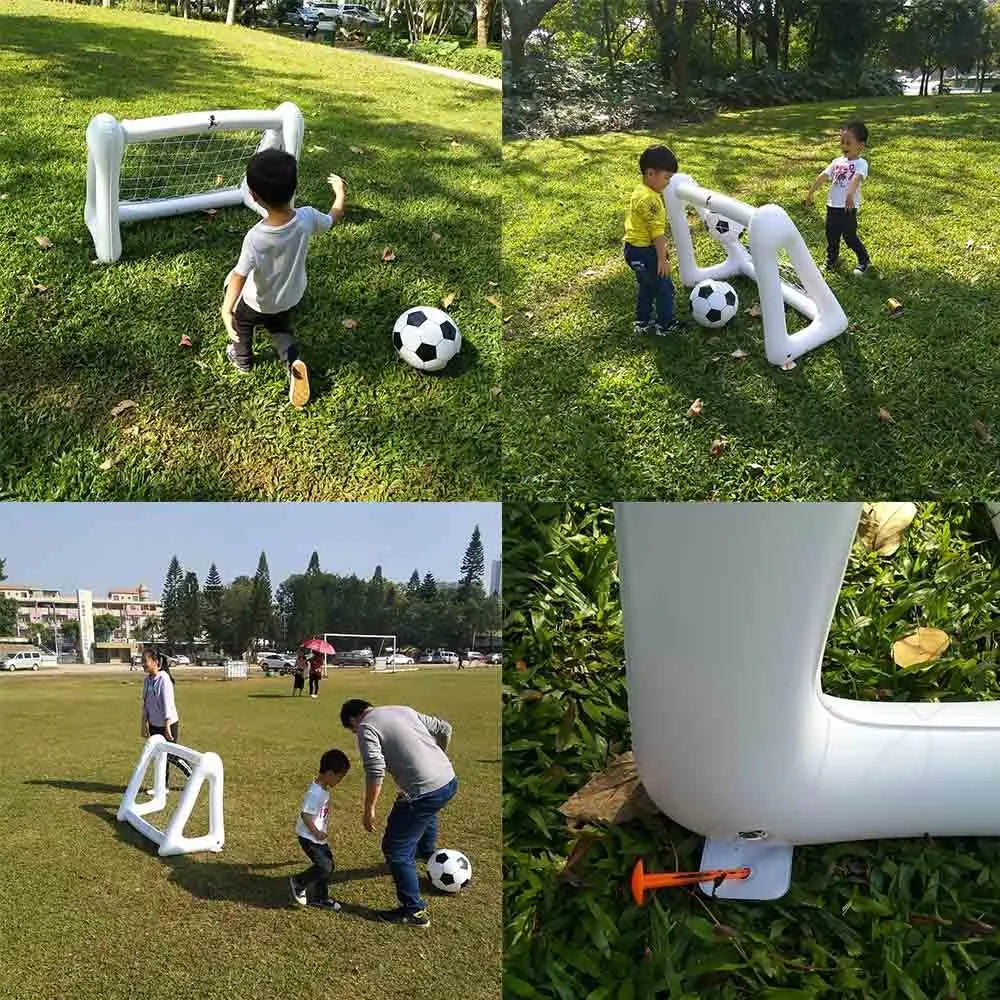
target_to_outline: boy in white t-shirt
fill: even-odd
[[[334,866],[334,860],[328,842],[328,824],[330,789],[339,783],[348,772],[350,765],[347,756],[339,749],[330,749],[322,755],[317,776],[307,790],[296,826],[296,831],[300,845],[312,864],[306,871],[290,879],[290,888],[293,901],[300,906],[310,905],[325,909],[340,910],[340,903],[328,898],[328,882]],[[311,900],[308,890],[313,889]]]
[[[840,133],[841,156],[837,157],[817,176],[805,199],[811,205],[815,191],[826,181],[830,181],[826,219],[827,253],[826,268],[831,269],[837,265],[841,237],[849,248],[857,254],[858,263],[853,273],[858,276],[864,275],[870,266],[870,258],[867,250],[857,235],[857,221],[861,200],[861,183],[868,175],[868,162],[862,157],[868,138],[868,130],[862,121],[852,120],[844,125]]]
[[[222,315],[229,337],[226,356],[239,371],[249,371],[252,366],[252,337],[255,326],[263,326],[270,332],[278,355],[289,366],[289,397],[294,406],[303,407],[309,398],[308,373],[292,334],[291,313],[304,294],[307,283],[305,264],[309,241],[313,234],[327,232],[344,214],[347,187],[339,176],[331,174],[328,179],[336,197],[329,213],[324,214],[309,206],[290,207],[297,185],[297,162],[291,154],[274,148],[256,153],[248,163],[246,174],[247,185],[254,199],[268,214],[246,234],[238,262],[226,279]]]

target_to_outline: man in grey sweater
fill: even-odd
[[[382,842],[382,850],[394,880],[399,904],[396,909],[378,912],[379,917],[388,922],[424,927],[430,923],[426,905],[420,894],[415,856],[429,859],[436,849],[437,814],[455,795],[458,785],[454,769],[446,753],[453,729],[447,721],[419,713],[405,706],[374,706],[361,699],[351,699],[341,707],[341,723],[356,734],[366,780],[363,825],[371,833],[375,827],[375,809],[386,773],[392,776],[398,788],[398,796],[390,812]]]

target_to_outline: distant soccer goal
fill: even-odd
[[[397,638],[396,634],[371,634],[325,633],[324,637],[338,650],[337,657],[342,666],[368,666],[377,672],[394,672],[398,670],[416,669],[414,664],[404,662],[411,659],[398,652]]]
[[[267,213],[252,199],[245,182],[246,163],[255,152],[268,148],[283,149],[297,158],[300,154],[304,127],[303,115],[296,105],[288,101],[273,110],[223,110],[177,114],[134,120],[119,120],[106,112],[92,117],[86,132],[88,159],[85,221],[93,239],[98,260],[112,263],[122,255],[120,223],[244,204],[262,216]]]
[[[704,280],[746,276],[758,285],[767,361],[783,368],[793,367],[796,358],[841,334],[848,326],[846,314],[818,268],[796,226],[782,208],[771,203],[757,208],[724,194],[701,187],[689,175],[678,173],[673,176],[662,194],[675,246],[680,281],[689,288]],[[692,207],[713,238],[721,244],[727,259],[711,266],[697,265],[686,207]],[[809,320],[804,328],[789,334],[785,313],[786,303]],[[745,227],[748,231],[749,251],[739,240]]]

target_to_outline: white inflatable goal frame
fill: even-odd
[[[243,204],[263,216],[266,212],[251,198],[244,176],[240,184],[178,196],[135,201],[120,201],[121,168],[127,146],[178,136],[260,130],[263,134],[256,150],[280,147],[299,159],[304,129],[303,115],[295,104],[286,102],[272,110],[221,110],[185,113],[132,120],[119,120],[107,113],[98,114],[91,119],[86,131],[88,154],[86,201],[84,219],[93,239],[98,260],[107,263],[116,261],[121,255],[120,224],[203,210],[214,209]]]
[[[688,288],[708,279],[724,280],[742,275],[755,281],[758,287],[767,361],[779,367],[792,367],[797,358],[841,334],[848,326],[846,314],[819,270],[798,230],[784,209],[772,203],[756,208],[744,202],[698,185],[689,174],[676,173],[662,193],[675,248],[680,281]],[[738,239],[722,242],[727,255],[725,261],[706,267],[697,265],[686,207],[690,204],[703,222],[708,211],[744,225],[748,230],[749,251]],[[801,290],[780,278],[778,255],[782,249],[786,252],[802,285]],[[786,303],[810,320],[804,328],[789,335],[784,308]]]
[[[920,836],[999,836],[1000,828],[1000,702],[866,702],[831,696],[821,689],[822,657],[863,505],[851,503],[664,503],[615,505],[626,646],[629,704],[635,756],[643,785],[660,810],[706,839],[701,869],[751,867],[749,879],[724,881],[715,893],[722,898],[775,899],[789,888],[794,845]],[[711,895],[715,884],[702,882],[701,889]]]
[[[157,844],[160,857],[207,851],[220,852],[224,844],[223,799],[223,765],[219,756],[211,752],[203,753],[169,741],[159,734],[147,739],[117,812],[118,821],[128,823],[141,834]],[[161,831],[144,817],[164,810],[167,804],[167,755],[179,757],[192,765],[193,770],[184,787],[173,813]],[[199,790],[207,781],[209,798],[209,832],[203,836],[191,838],[184,835],[183,830],[194,808]],[[147,802],[138,803],[137,797],[151,760],[153,765],[153,795]]]

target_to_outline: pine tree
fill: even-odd
[[[381,565],[376,565],[371,581],[372,584],[380,589],[384,587],[384,579]]]
[[[186,642],[193,643],[202,631],[200,598],[201,598],[198,580],[195,572],[187,572],[181,586],[181,597],[179,602],[183,629],[183,637]]]
[[[461,587],[466,594],[481,591],[485,572],[485,562],[484,551],[479,526],[476,524],[461,565]]]
[[[221,578],[214,562],[210,568],[203,590],[202,601],[202,611],[203,626],[209,640],[214,648],[220,649],[223,639],[224,629],[222,615],[222,602],[224,590]]]
[[[166,641],[172,643],[177,642],[181,639],[182,627],[180,608],[181,588],[183,580],[183,571],[175,554],[169,565],[161,598],[162,618],[162,630]]]
[[[266,640],[272,639],[274,632],[274,614],[271,585],[266,555],[262,551],[253,583],[253,592],[251,606],[251,623],[253,631],[252,638]]]
[[[418,569],[414,569],[408,582],[407,587],[407,592],[412,595],[417,594],[420,589],[421,584],[421,580]]]
[[[423,600],[433,600],[437,594],[437,584],[435,579],[431,573],[427,571],[419,587],[419,597]]]
[[[313,575],[321,573],[318,552],[314,551],[311,555],[307,570],[307,575]]]

